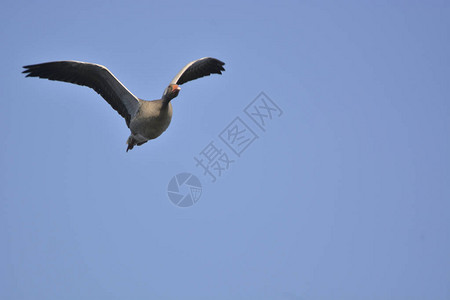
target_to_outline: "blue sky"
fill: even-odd
[[[159,2],[79,1],[4,1],[0,14],[2,73],[0,105],[0,240],[0,299],[259,299],[450,299],[450,183],[449,101],[450,5],[445,1],[305,1],[212,3],[201,1],[163,3]],[[58,60],[80,60],[106,65],[138,98],[158,99],[171,79],[188,62],[207,55],[225,61],[226,72],[221,76],[206,77],[183,85],[179,96],[173,100],[174,114],[170,127],[161,137],[127,153],[125,142],[130,133],[124,121],[101,97],[88,88],[22,76],[22,65]],[[179,208],[168,199],[167,186],[174,175],[188,171],[202,181],[202,195],[198,202],[187,208]],[[213,183],[196,165],[194,158],[212,141],[236,161]],[[259,136],[238,158],[223,142],[219,135],[237,116]],[[243,111],[263,91],[284,113],[272,119],[263,132]]]

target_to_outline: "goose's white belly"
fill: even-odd
[[[166,108],[162,108],[162,101],[158,100],[156,101],[147,101],[143,102],[141,107],[135,117],[131,120],[130,125],[130,129],[132,134],[134,138],[140,142],[144,142],[149,140],[154,139],[161,135],[168,127],[171,121],[172,113],[172,106],[170,102]]]

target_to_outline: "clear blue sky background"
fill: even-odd
[[[230,2],[215,4],[206,1],[166,2],[153,5],[151,1],[3,1],[0,16],[2,72],[0,94],[0,299],[419,299],[450,299],[450,177],[449,173],[450,85],[450,6],[448,1],[287,1]],[[125,142],[129,132],[122,118],[97,94],[88,88],[22,76],[22,65],[58,60],[80,60],[106,65],[134,94],[143,99],[157,99],[177,71],[188,62],[208,55],[225,61],[227,72],[185,84],[174,102],[173,122],[163,136],[125,154]],[[216,183],[210,183],[192,159],[211,141],[219,141],[219,133],[263,90],[283,111],[260,136]],[[178,208],[167,197],[168,180],[182,171],[197,174],[204,187],[200,201],[190,208]]]

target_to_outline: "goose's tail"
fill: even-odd
[[[132,135],[130,135],[126,143],[127,143],[127,147],[126,152],[127,152],[132,149],[133,149],[134,146],[138,144],[137,143],[136,139],[134,139]]]
[[[127,152],[135,147],[133,146],[139,146],[147,142],[148,141],[144,141],[140,142],[137,140],[131,135],[130,135],[126,143],[127,143],[127,148],[126,152]]]

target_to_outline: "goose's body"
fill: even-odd
[[[170,101],[177,96],[180,90],[179,86],[186,82],[212,74],[222,74],[224,63],[216,59],[207,57],[196,60],[186,65],[174,78],[165,90],[161,99],[150,101],[140,99],[135,96],[105,67],[100,65],[89,63],[73,61],[61,61],[32,65],[24,66],[27,77],[36,77],[67,82],[85,86],[92,88],[104,98],[125,120],[131,132],[127,142],[128,146],[127,151],[131,149],[136,145],[141,145],[149,140],[154,139],[161,135],[168,127],[171,121],[172,115],[172,105]]]
[[[141,105],[135,117],[130,122],[129,126],[131,134],[127,142],[129,144],[135,144],[140,145],[149,140],[154,139],[161,135],[168,127],[171,121],[172,115],[172,105],[169,101],[166,106],[162,100],[157,100],[149,101],[141,100]]]

